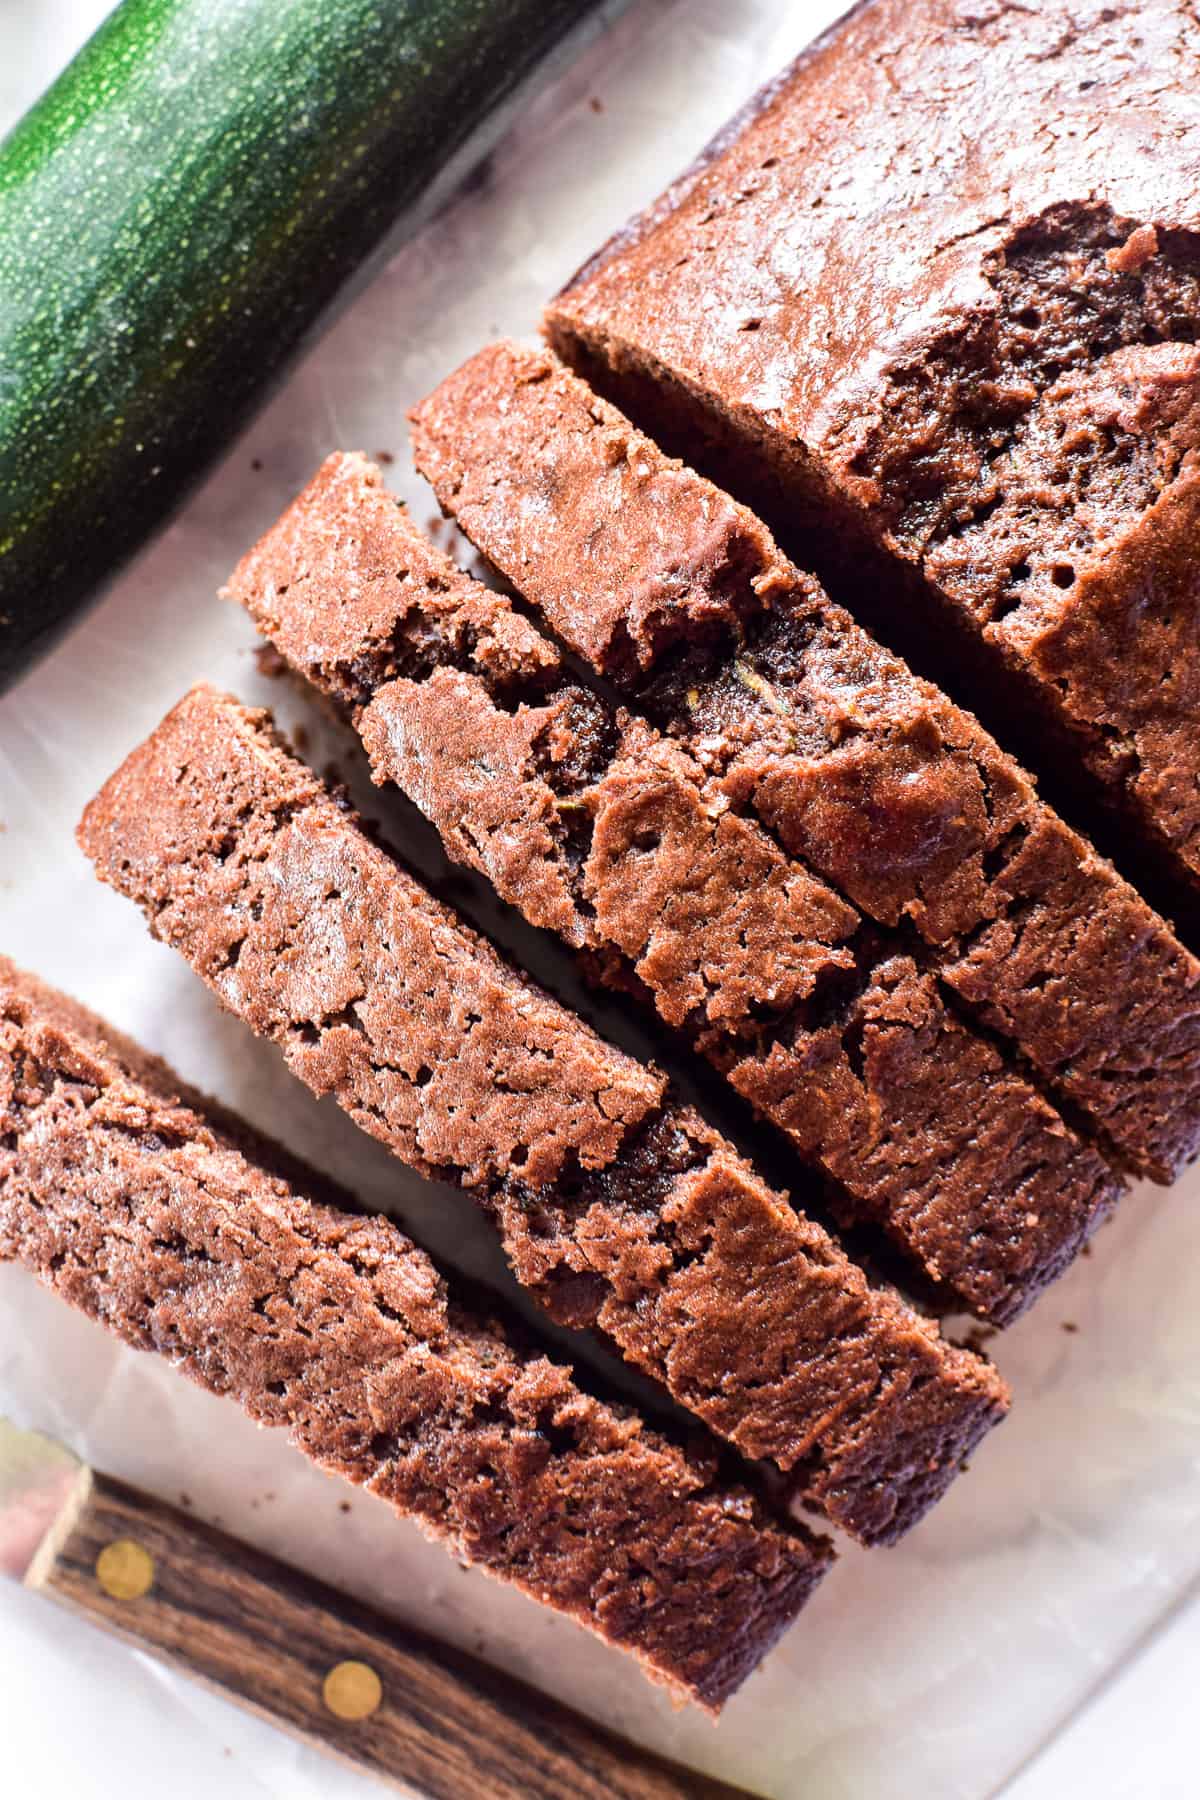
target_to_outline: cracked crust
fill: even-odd
[[[748,1490],[718,1476],[715,1449],[679,1447],[628,1407],[609,1405],[578,1387],[568,1366],[552,1361],[493,1316],[462,1303],[427,1257],[390,1223],[309,1200],[320,1179],[276,1173],[286,1156],[192,1092],[94,1016],[0,958],[0,1258],[20,1261],[67,1301],[140,1350],[157,1352],[209,1392],[235,1399],[258,1424],[283,1429],[311,1460],[382,1497],[455,1553],[635,1654],[650,1677],[715,1713],[798,1613],[830,1564],[827,1544],[770,1520]]]
[[[780,850],[758,824],[739,815],[681,746],[573,684],[564,672],[547,688],[543,661],[530,656],[530,683],[498,682],[486,654],[463,656],[460,642],[446,643],[417,675],[396,676],[380,667],[378,686],[350,707],[378,781],[397,783],[436,825],[451,856],[480,870],[529,920],[588,952],[586,971],[647,996],[670,1025],[684,1030],[733,1086],[840,1186],[840,1217],[879,1224],[931,1278],[991,1322],[1008,1322],[1065,1266],[1117,1197],[1121,1184],[1015,1070],[957,1019],[931,976],[863,926],[858,914]],[[416,571],[439,619],[448,606],[472,612],[477,585],[419,533],[362,458],[335,455],[235,573],[228,587],[291,665],[336,701],[347,692],[326,652],[329,616],[336,613],[344,663],[364,664],[353,620],[365,645],[375,638],[433,640],[412,592]]]
[[[1195,5],[1168,0],[1133,6],[1086,0],[982,8],[965,0],[873,0],[806,52],[678,184],[593,259],[549,309],[546,326],[559,350],[670,443],[703,444],[702,464],[808,543],[886,631],[888,602],[855,577],[864,548],[891,565],[890,603],[916,604],[930,631],[953,630],[1053,765],[1062,758],[1184,880],[1200,884],[1200,759],[1194,727],[1200,647],[1195,404],[1174,405],[1200,326],[1200,56]],[[1124,476],[1103,501],[1083,490],[1105,464],[1159,463],[1150,488]],[[1044,537],[1064,539],[1045,560],[1037,550]]]
[[[782,561],[765,527],[753,520],[770,604],[729,614],[726,637],[676,648],[647,673],[610,668],[653,722],[687,748],[735,807],[759,818],[785,848],[882,925],[901,925],[918,936],[924,957],[985,1026],[1010,1040],[1128,1167],[1168,1181],[1200,1147],[1200,965],[1157,914],[1037,796],[1030,780],[973,719],[877,643],[812,580]],[[415,411],[414,446],[419,466],[462,529],[570,644],[589,571],[657,565],[659,549],[650,521],[632,498],[604,527],[613,542],[599,559],[577,529],[594,504],[575,509],[574,493],[603,479],[608,436],[618,431],[662,491],[676,476],[690,493],[701,483],[549,354],[500,343],[472,358]],[[556,509],[526,517],[555,467]]]
[[[750,1457],[773,1459],[813,1503],[868,1542],[899,1536],[952,1479],[965,1453],[1007,1406],[1005,1388],[983,1360],[943,1342],[935,1326],[867,1282],[823,1231],[799,1217],[700,1119],[667,1096],[662,1078],[619,1053],[521,976],[385,854],[274,737],[268,717],[200,687],[187,696],[87,808],[79,837],[101,876],[143,906],[155,934],[181,951],[229,1008],[281,1048],[292,1069],[415,1167],[471,1187],[499,1224],[515,1274],[564,1323],[596,1325],[627,1358]]]

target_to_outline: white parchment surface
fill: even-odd
[[[0,1269],[0,1409],[59,1434],[106,1469],[143,1484],[508,1667],[651,1745],[783,1800],[981,1800],[1000,1788],[1200,1577],[1200,1222],[1195,1178],[1168,1194],[1142,1188],[1075,1271],[993,1350],[1016,1391],[1015,1411],[936,1515],[894,1553],[849,1553],[805,1616],[716,1728],[653,1694],[629,1661],[453,1561],[380,1505],[314,1472],[283,1443],[74,1316],[17,1270]],[[540,303],[632,208],[651,197],[751,90],[839,11],[837,0],[644,0],[533,108],[471,193],[408,247],[344,317],[176,523],[54,657],[0,703],[0,946],[164,1053],[182,1071],[415,1225],[426,1242],[478,1271],[495,1270],[496,1250],[463,1198],[421,1185],[287,1075],[277,1057],[226,1016],[177,957],[150,942],[135,908],[95,884],[71,837],[85,799],[193,680],[204,677],[307,722],[317,760],[329,749],[302,703],[257,673],[249,623],[213,595],[232,564],[333,446],[394,454],[390,475],[424,520],[436,509],[407,466],[403,410],[492,334],[531,334]],[[0,1593],[0,1792],[12,1799],[168,1795],[174,1800],[349,1800],[378,1790],[22,1593]],[[104,10],[103,0],[0,0],[0,126],[28,102]]]

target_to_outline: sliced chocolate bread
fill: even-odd
[[[559,1320],[600,1329],[622,1354],[747,1456],[773,1460],[812,1504],[865,1541],[889,1541],[911,1526],[952,1480],[967,1450],[1005,1411],[1007,1393],[988,1363],[943,1341],[936,1326],[869,1282],[824,1231],[792,1210],[695,1114],[676,1103],[661,1076],[622,1055],[507,963],[378,846],[324,786],[280,744],[267,715],[198,687],[133,754],[84,813],[79,839],[103,878],[139,903],[157,936],[181,951],[231,1011],[281,1047],[291,1069],[417,1169],[467,1186],[496,1220],[516,1274]]]
[[[355,719],[379,782],[395,781],[436,825],[451,856],[480,870],[529,920],[589,953],[584,967],[649,999],[837,1186],[832,1198],[844,1221],[877,1223],[933,1279],[990,1322],[1008,1322],[1067,1264],[1121,1190],[1117,1177],[988,1041],[960,1022],[933,976],[782,850],[757,822],[739,815],[687,750],[573,682],[548,639],[425,538],[361,456],[334,456],[233,575],[229,588],[290,666]]]
[[[466,534],[567,642],[619,683],[659,728],[688,748],[737,809],[758,816],[782,845],[878,922],[905,927],[927,963],[981,1023],[1017,1045],[1030,1065],[1129,1168],[1168,1182],[1200,1147],[1200,963],[1138,894],[1038,796],[1029,777],[970,716],[880,645],[785,558],[759,519],[655,445],[548,353],[500,343],[469,360],[414,413],[417,463]]]
[[[82,1007],[0,958],[0,1259],[20,1261],[65,1299],[138,1349],[156,1351],[208,1391],[237,1400],[258,1424],[282,1428],[312,1461],[379,1495],[456,1553],[636,1655],[649,1676],[715,1713],[797,1614],[830,1564],[827,1544],[769,1518],[751,1492],[720,1475],[715,1447],[681,1447],[626,1406],[609,1404],[579,1387],[569,1366],[544,1354],[495,1314],[465,1305],[427,1257],[389,1221],[347,1212],[321,1180],[202,1097]]]

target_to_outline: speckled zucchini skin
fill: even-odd
[[[419,198],[448,159],[594,0],[126,0],[0,148],[0,688],[22,671],[166,515],[246,418],[347,277]]]

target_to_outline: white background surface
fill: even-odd
[[[1200,1365],[1200,1188],[1194,1178],[1169,1194],[1141,1189],[1074,1272],[993,1350],[1016,1391],[1015,1412],[935,1516],[894,1553],[849,1553],[805,1616],[715,1729],[652,1694],[625,1659],[449,1559],[376,1502],[357,1496],[342,1514],[343,1490],[223,1405],[115,1345],[11,1269],[0,1270],[0,1409],[60,1434],[103,1466],[200,1512],[501,1662],[647,1742],[782,1800],[1056,1800],[1089,1792],[1111,1800],[1168,1800],[1197,1793],[1194,1682],[1200,1639]],[[645,0],[547,96],[496,158],[489,181],[403,252],[304,365],[182,517],[57,654],[0,704],[0,944],[19,959],[65,986],[382,1205],[398,1207],[442,1251],[486,1270],[496,1254],[462,1198],[423,1187],[303,1090],[213,1002],[179,960],[149,941],[133,908],[92,881],[70,835],[85,799],[194,678],[206,677],[297,718],[297,705],[256,673],[249,624],[212,596],[235,559],[334,445],[396,453],[392,477],[426,519],[434,506],[405,466],[403,409],[491,334],[532,332],[539,304],[612,227],[663,184],[747,94],[839,10],[836,0]],[[172,1800],[362,1800],[378,1790],[17,1591],[0,1593],[0,1793],[15,1800],[171,1795]],[[103,0],[0,0],[0,126],[27,105],[105,10]]]

